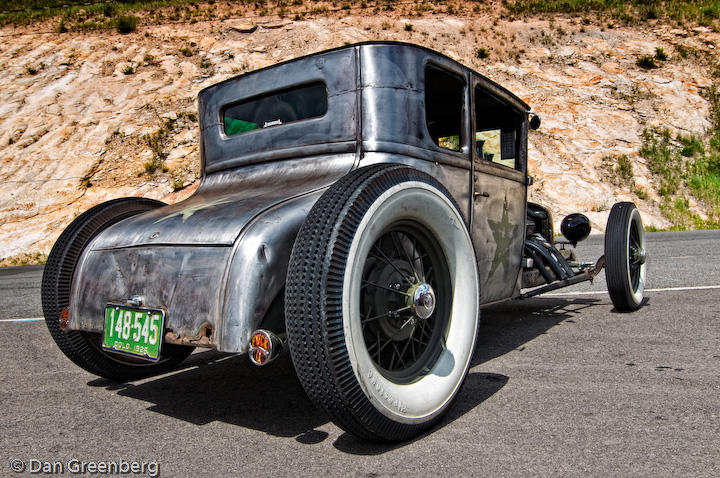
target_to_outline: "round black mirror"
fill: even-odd
[[[532,130],[536,130],[540,127],[541,123],[541,118],[537,114],[533,112],[530,117],[529,125]]]
[[[561,223],[561,232],[565,238],[569,240],[571,243],[575,244],[587,238],[591,231],[590,221],[587,216],[579,213],[573,213],[564,218]]]

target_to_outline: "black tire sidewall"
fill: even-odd
[[[329,413],[334,422],[349,432],[367,439],[399,440],[413,436],[435,423],[452,403],[466,375],[472,355],[477,331],[479,294],[474,250],[459,210],[449,193],[434,178],[411,168],[386,164],[367,167],[352,172],[329,189],[314,206],[300,232],[293,249],[286,288],[286,316],[290,349],[298,376],[310,398]],[[394,188],[400,190],[412,184],[430,192],[447,205],[446,226],[462,231],[467,241],[465,251],[443,251],[463,256],[464,264],[471,264],[472,277],[467,281],[473,289],[472,297],[462,297],[473,309],[473,325],[466,330],[468,344],[453,366],[455,382],[437,408],[421,417],[403,416],[403,402],[386,387],[387,381],[378,371],[358,366],[357,349],[362,340],[362,333],[354,342],[350,331],[352,322],[347,298],[350,288],[346,284],[358,270],[351,249],[358,244],[357,235],[367,229],[374,218],[371,212],[384,193]],[[308,267],[312,257],[323,262],[321,267]]]
[[[608,292],[617,311],[631,311],[636,310],[642,305],[646,270],[645,263],[641,267],[638,287],[634,289],[630,273],[629,238],[633,225],[637,228],[642,246],[644,247],[644,232],[639,212],[634,203],[628,202],[621,202],[614,205],[608,218],[605,239],[605,269]]]

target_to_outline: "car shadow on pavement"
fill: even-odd
[[[537,337],[546,333],[551,328],[564,321],[573,322],[573,317],[581,314],[583,310],[598,305],[604,301],[599,298],[536,297],[531,299],[509,301],[483,309],[481,316],[481,323],[474,357],[471,366],[479,365],[514,350],[523,351],[526,343]]]
[[[101,378],[88,382],[90,386],[103,387],[120,395],[150,403],[149,410],[197,425],[203,425],[217,421],[264,432],[279,437],[294,437],[298,443],[315,444],[323,441],[330,435],[316,428],[328,423],[329,419],[323,411],[315,407],[306,396],[295,374],[289,354],[284,354],[274,362],[262,368],[251,366],[246,355],[231,355],[210,351],[199,351],[190,356],[179,371],[130,383],[116,383]],[[599,299],[536,298],[528,301],[514,301],[488,308],[483,311],[478,340],[471,367],[477,366],[514,350],[522,350],[525,343],[544,333],[562,321],[570,320],[583,309],[594,305]],[[340,451],[351,454],[370,455],[381,454],[409,444],[450,424],[475,408],[500,390],[510,380],[507,376],[495,373],[471,370],[453,406],[440,423],[424,434],[410,441],[390,444],[379,444],[360,440],[344,432],[333,444]]]
[[[328,417],[313,405],[306,396],[296,376],[288,354],[283,354],[274,362],[261,368],[251,365],[246,355],[230,355],[209,351],[192,354],[183,364],[185,368],[170,374],[131,383],[115,383],[102,379],[92,380],[89,385],[102,386],[123,396],[151,403],[149,410],[197,425],[203,425],[217,421],[257,430],[280,437],[295,437],[306,433],[328,422]]]
[[[524,351],[525,344],[563,321],[570,321],[584,309],[598,304],[602,300],[595,298],[577,298],[569,299],[553,297],[549,298],[537,298],[521,301],[510,301],[483,309],[475,352],[471,364],[471,369],[455,402],[445,417],[434,427],[423,434],[408,441],[395,443],[373,443],[361,440],[347,433],[342,434],[333,444],[339,451],[359,455],[379,455],[408,445],[450,424],[475,408],[500,390],[511,378],[501,374],[473,371],[472,368],[515,350]]]

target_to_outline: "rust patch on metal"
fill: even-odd
[[[210,323],[206,322],[201,325],[196,334],[192,336],[180,334],[170,330],[165,334],[165,342],[180,345],[189,345],[208,348],[216,348],[216,344],[214,342],[214,328]]]

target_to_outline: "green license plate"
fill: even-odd
[[[103,348],[108,350],[131,355],[156,362],[159,358],[164,326],[165,312],[161,309],[142,308],[110,303],[106,305]]]

